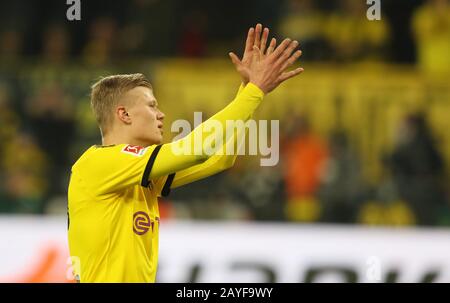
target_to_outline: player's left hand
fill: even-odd
[[[241,76],[243,84],[246,85],[249,81],[249,77],[248,70],[252,63],[253,59],[254,45],[260,50],[264,57],[271,54],[274,50],[276,45],[276,39],[272,38],[269,46],[266,50],[266,45],[268,40],[269,34],[269,28],[263,28],[261,24],[257,24],[255,28],[252,27],[249,29],[246,41],[245,48],[242,60],[239,59],[237,55],[232,52],[229,53],[230,57],[238,72]]]

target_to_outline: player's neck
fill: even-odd
[[[138,146],[142,146],[144,147],[150,145],[145,142],[141,142],[140,140],[136,140],[127,136],[121,136],[117,134],[108,134],[102,137],[102,145],[105,146],[113,145],[126,144],[134,145]]]
[[[119,134],[110,132],[111,133],[106,134],[102,136],[102,145],[106,146],[110,145],[129,144],[133,144],[129,139]]]

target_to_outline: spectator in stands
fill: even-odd
[[[358,155],[349,144],[346,134],[344,132],[336,131],[331,134],[328,142],[329,150],[329,157],[326,162],[318,195],[321,203],[322,212],[321,221],[325,222],[344,223],[351,223],[355,222],[357,212],[368,191],[367,185],[365,183],[362,174]]]
[[[448,207],[443,186],[445,167],[443,158],[437,147],[423,113],[408,115],[402,122],[395,144],[393,152],[388,156],[387,163],[392,173],[393,179],[399,195],[402,200],[406,201],[413,210],[417,219],[417,223],[421,225],[432,225],[437,224],[440,219],[441,214],[448,211]]]
[[[105,65],[111,62],[111,60],[115,53],[117,47],[116,43],[117,33],[117,25],[114,19],[107,17],[99,17],[91,23],[89,31],[89,38],[83,50],[83,58],[88,65],[97,66]]]
[[[13,101],[10,88],[10,87],[7,85],[11,83],[0,83],[0,142],[2,143],[1,147],[2,146],[8,142],[13,139],[14,135],[18,132],[20,125],[20,118],[15,109],[12,105]],[[0,154],[1,156],[1,149]]]
[[[184,18],[182,28],[181,35],[179,43],[179,55],[186,57],[203,57],[206,53],[206,40],[207,20],[208,16],[201,11],[195,10],[188,12]]]
[[[341,0],[339,10],[333,13],[328,19],[326,32],[327,39],[333,50],[334,59],[345,62],[352,61],[380,61],[387,57],[387,46],[389,39],[389,29],[385,17],[380,20],[374,21],[369,21],[366,15],[367,9],[367,5],[365,1]]]
[[[42,55],[43,58],[46,62],[46,64],[53,65],[64,65],[67,61],[70,55],[70,36],[67,30],[61,25],[54,24],[48,27],[45,31],[43,36]]]
[[[179,1],[171,0],[133,0],[128,2],[128,7],[122,5],[123,26],[119,28],[119,38],[120,42],[118,46],[121,52],[120,55],[144,56],[164,56],[173,55],[175,51],[176,38],[175,29],[179,27],[179,21],[177,16]]]
[[[4,66],[19,62],[22,54],[23,48],[23,38],[22,33],[14,29],[10,29],[0,32],[0,64]]]
[[[418,65],[424,72],[438,74],[450,72],[450,4],[448,0],[428,0],[424,5],[417,9],[413,17],[412,27],[415,36],[418,53]]]
[[[224,174],[226,178],[223,188],[227,188],[226,193],[232,201],[237,202],[242,205],[249,214],[248,219],[263,221],[283,221],[286,217],[284,211],[286,200],[285,186],[282,172],[280,166],[266,167],[261,167],[259,157],[247,156],[245,161],[237,161],[234,167]]]
[[[312,131],[307,117],[292,115],[291,125],[289,128],[288,136],[282,141],[281,150],[283,162],[283,173],[286,186],[287,201],[286,212],[287,217],[291,220],[308,221],[313,221],[318,219],[320,215],[320,206],[316,196],[321,180],[321,176],[328,154],[328,150],[326,145],[321,138]]]
[[[325,37],[325,24],[327,17],[322,10],[317,9],[315,1],[309,0],[289,0],[286,4],[284,17],[281,18],[278,30],[281,36],[289,37],[296,40],[301,41],[302,47],[308,50],[302,58],[308,61],[315,60],[323,60],[329,53]]]
[[[8,149],[12,141],[17,135],[20,125],[20,118],[12,106],[12,98],[9,83],[1,81],[0,84],[0,160],[0,212],[11,212],[16,209],[13,207],[17,205],[10,200],[8,192],[7,175],[3,161],[8,153]]]
[[[70,166],[68,159],[68,152],[73,142],[74,130],[74,113],[72,101],[61,86],[57,82],[46,85],[43,85],[36,90],[33,96],[27,100],[26,109],[28,126],[36,137],[39,145],[49,157],[50,161],[49,179],[53,185],[51,194],[62,193],[66,192],[68,173],[68,169]]]
[[[2,175],[2,190],[0,190],[0,212],[38,213],[42,213],[44,209],[45,194],[49,185],[49,181],[46,175],[48,171],[48,164],[46,156],[30,135],[23,133],[17,133],[15,137],[3,147],[3,152],[0,164]]]

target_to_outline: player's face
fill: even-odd
[[[147,146],[161,143],[163,138],[163,120],[165,115],[158,109],[158,104],[151,89],[144,87],[137,87],[127,92],[128,97],[132,98],[132,105],[128,108],[128,113],[132,123],[130,124],[133,140],[143,146]]]

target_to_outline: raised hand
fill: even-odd
[[[264,57],[261,51],[255,46],[254,47],[253,60],[248,72],[250,82],[256,85],[266,94],[270,92],[284,81],[297,75],[303,71],[303,68],[298,68],[290,72],[284,72],[284,70],[295,62],[301,56],[301,51],[297,51],[293,54],[294,51],[298,45],[298,41],[292,41],[289,39],[285,39],[271,54]]]
[[[270,29],[266,28],[262,32],[262,24],[257,24],[256,29],[250,28],[248,34],[243,59],[241,60],[233,53],[229,54],[231,59],[242,78],[244,85],[251,82],[258,86],[266,93],[270,92],[283,82],[303,72],[303,68],[298,68],[289,72],[284,71],[295,63],[302,53],[300,50],[294,51],[298,46],[298,42],[285,39],[275,50],[276,40],[272,39],[268,48],[266,50],[266,45]]]
[[[229,53],[231,59],[237,70],[241,76],[243,84],[245,85],[249,82],[248,67],[249,69],[253,59],[253,47],[256,46],[261,50],[263,54],[266,50],[266,46],[269,34],[269,29],[265,27],[262,31],[262,24],[257,24],[255,28],[251,27],[248,32],[243,57],[241,61],[237,55],[232,52]],[[274,49],[276,45],[276,40],[273,38],[267,50],[266,54],[270,54]]]

